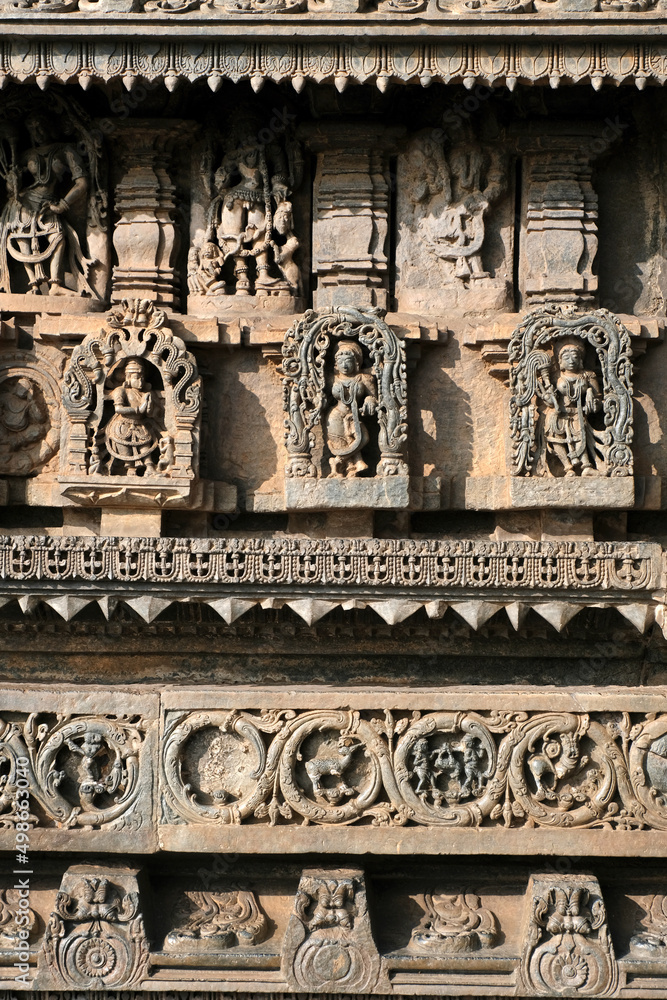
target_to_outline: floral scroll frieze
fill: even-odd
[[[30,823],[39,828],[90,831],[136,831],[149,824],[150,812],[141,801],[149,768],[145,746],[147,725],[145,720],[128,717],[86,716],[53,716],[47,713],[32,713],[20,720],[12,715],[0,717],[0,829],[13,829],[17,819],[14,807],[17,782],[27,779],[30,802]]]
[[[168,714],[162,750],[162,822],[168,824],[283,824],[409,826],[571,829],[667,830],[667,779],[666,754],[667,716],[562,712],[364,712],[326,710],[216,711]]]

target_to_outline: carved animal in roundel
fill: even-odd
[[[352,757],[362,744],[357,741],[353,742],[342,736],[336,745],[331,740],[324,743],[314,758],[305,762],[305,769],[310,779],[315,797],[336,803],[346,796],[353,796],[357,794],[356,790],[348,785],[344,777],[344,773],[352,762]],[[323,784],[323,780],[330,777],[338,779],[334,787],[327,787]]]
[[[556,783],[587,763],[589,758],[585,756],[579,757],[579,743],[577,738],[574,734],[563,733],[556,739],[545,739],[543,743],[543,752],[530,757],[527,763],[535,782],[536,788],[535,798],[539,801],[557,799],[555,788]]]

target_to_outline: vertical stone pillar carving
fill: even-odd
[[[388,156],[405,129],[377,124],[332,122],[299,130],[311,149],[318,154],[313,203],[313,271],[317,279],[313,305],[319,309],[345,305],[363,309],[375,306],[386,309],[388,302],[388,270],[387,241],[389,226],[390,187],[388,173]]]
[[[557,876],[536,874],[531,876],[527,892],[528,914],[521,968],[523,985],[528,995],[589,996],[610,996],[616,991],[619,973],[613,946],[607,923],[606,910],[597,879],[589,875]]]
[[[585,131],[574,126],[565,131],[558,130],[524,139],[520,144],[524,151],[523,205],[522,210],[523,252],[521,256],[520,280],[524,306],[546,302],[572,302],[590,305],[596,301],[598,280],[592,269],[598,246],[597,228],[598,199],[591,180],[594,160],[609,147],[602,128],[586,122]]]
[[[117,302],[125,298],[142,298],[168,306],[176,303],[180,293],[180,279],[175,266],[180,230],[175,212],[175,189],[168,169],[173,145],[178,139],[183,140],[189,130],[188,122],[165,120],[132,120],[119,125],[117,134],[123,171],[115,191],[115,205],[119,218],[115,224],[113,240],[118,260],[113,270],[112,301]]]
[[[285,937],[281,969],[292,991],[343,993],[362,993],[385,992],[388,987],[386,972],[373,939],[367,902],[364,872],[354,869],[314,869],[303,871]]]

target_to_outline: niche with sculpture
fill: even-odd
[[[578,314],[566,306],[548,306],[532,311],[514,331],[509,344],[511,472],[514,492],[530,493],[535,483],[555,484],[575,499],[578,494],[599,506],[616,494],[633,503],[633,457],[631,447],[633,432],[632,371],[630,333],[618,318],[604,309]]]
[[[396,295],[399,309],[407,311],[468,308],[479,310],[511,308],[512,232],[513,212],[507,154],[501,143],[481,142],[470,125],[454,128],[448,135],[441,129],[425,129],[410,137],[398,160],[397,203]]]
[[[296,233],[294,197],[302,182],[304,167],[302,151],[289,126],[290,115],[284,110],[279,122],[276,115],[267,121],[253,109],[238,109],[225,130],[209,129],[195,157],[192,180],[193,202],[191,245],[188,256],[188,309],[190,313],[209,315],[242,306],[249,297],[258,307],[281,312],[296,312],[301,310],[302,281],[300,269],[300,240]]]
[[[106,328],[99,333],[89,335],[74,350],[64,376],[63,402],[66,418],[65,445],[62,451],[60,482],[65,485],[65,495],[79,502],[116,502],[164,506],[178,505],[189,500],[198,472],[201,396],[201,381],[194,357],[166,325],[166,314],[145,300],[126,300],[108,314]]]
[[[54,348],[39,344],[31,352],[15,349],[0,352],[0,476],[24,477],[57,472],[54,466],[60,442],[61,425],[60,388],[65,356]]]
[[[0,307],[9,309],[30,304],[30,299],[17,301],[16,296],[38,297],[31,307],[38,309],[45,296],[49,296],[49,311],[76,312],[103,308],[109,271],[106,207],[105,168],[100,141],[92,122],[74,100],[50,93],[48,102],[35,98],[14,97],[4,101],[0,123],[0,178],[4,183],[5,196],[0,214]]]
[[[408,469],[405,451],[407,436],[407,389],[404,345],[377,312],[363,313],[351,307],[323,313],[308,312],[288,330],[283,345],[283,400],[286,450],[285,483],[288,510],[294,503],[298,509],[335,507],[400,507],[407,506]]]

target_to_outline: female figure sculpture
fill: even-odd
[[[355,477],[369,467],[362,456],[362,451],[369,441],[369,431],[360,416],[375,414],[377,406],[377,394],[374,380],[371,375],[362,373],[363,354],[360,345],[353,341],[340,341],[334,360],[335,375],[331,392],[335,403],[328,413],[326,425],[326,439],[331,455],[330,461],[331,475],[338,477]]]
[[[151,415],[154,408],[153,394],[149,385],[145,382],[143,363],[137,359],[131,359],[126,363],[124,382],[110,393],[115,410],[104,431],[105,444],[110,457],[109,468],[110,473],[115,461],[121,464],[126,475],[135,477],[142,467],[148,475],[155,474],[154,453],[160,442],[160,432]]]
[[[545,422],[545,434],[547,450],[555,455],[562,466],[566,477],[575,477],[578,471],[584,477],[597,475],[595,431],[590,422],[590,417],[601,408],[601,395],[596,373],[584,370],[584,346],[581,341],[567,341],[560,346],[557,354],[558,370],[555,387],[549,399]]]

